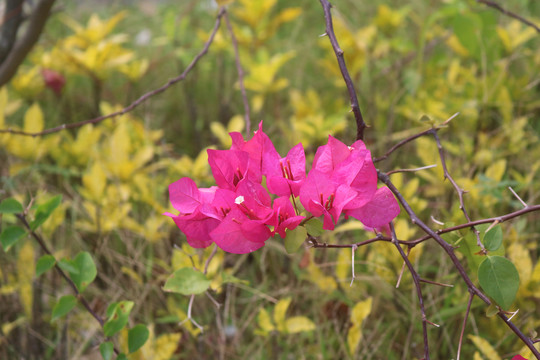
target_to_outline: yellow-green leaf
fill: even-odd
[[[278,331],[283,332],[287,331],[286,330],[285,314],[292,300],[293,299],[289,297],[281,300],[275,305],[274,312],[274,321],[278,330]]]
[[[370,314],[372,307],[372,297],[356,304],[353,308],[351,314],[351,321],[352,325],[348,332],[347,339],[347,343],[352,354],[355,352],[359,344],[362,337],[362,331],[361,327],[362,323],[366,317]]]
[[[291,334],[300,332],[304,332],[311,331],[315,329],[315,325],[311,320],[306,317],[300,316],[296,316],[298,317],[292,317],[286,320],[286,329],[287,333]]]
[[[488,341],[478,336],[472,335],[468,335],[468,337],[487,359],[494,360],[501,360],[501,358],[495,350],[489,343]]]

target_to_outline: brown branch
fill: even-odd
[[[244,83],[244,71],[240,61],[240,59],[238,47],[238,43],[227,13],[226,12],[224,17],[226,22],[227,28],[230,34],[234,50],[235,56],[235,61],[237,69],[239,85],[241,90],[242,98],[244,106],[244,115],[246,127],[246,136],[250,136],[251,130],[250,112],[250,108]]]
[[[531,212],[540,211],[540,205],[532,205],[534,206],[529,206],[520,210],[500,216],[473,221],[458,225],[447,228],[441,229],[434,231],[438,234],[442,234],[451,232],[483,224],[492,223],[496,222],[500,223],[525,214]],[[413,246],[418,245],[418,244],[431,238],[433,236],[427,235],[419,238],[411,241],[402,241],[402,244]]]
[[[16,40],[18,30],[22,20],[22,8],[23,0],[7,0],[5,5],[4,14],[0,24],[1,28],[0,37],[0,64],[3,63],[10,52]]]
[[[38,40],[43,30],[55,0],[40,0],[35,6],[28,20],[28,27],[25,34],[17,41],[0,67],[0,86],[5,85],[16,73],[18,68]]]
[[[474,297],[474,293],[470,292],[469,300],[468,301],[467,308],[465,316],[463,320],[460,336],[458,344],[457,356],[456,360],[460,360],[461,346],[462,348],[463,339],[467,321],[470,311],[472,303]]]
[[[431,134],[433,132],[437,132],[455,118],[460,113],[456,113],[446,120],[440,125],[426,130],[402,140],[393,146],[383,155],[377,158],[374,158],[373,161],[375,163],[384,160],[397,149],[418,138],[422,136]]]
[[[469,291],[476,296],[477,296],[488,305],[492,304],[491,300],[480,290],[474,285],[465,270],[463,266],[455,254],[453,246],[446,242],[442,237],[420,220],[416,214],[412,209],[403,196],[391,181],[387,175],[378,171],[378,178],[391,190],[407,213],[413,224],[417,225],[421,229],[441,246],[453,263],[456,269],[466,284]],[[522,333],[508,318],[504,313],[499,312],[498,315],[522,341],[532,352],[540,360],[540,353],[534,346],[531,340]]]
[[[392,238],[392,243],[394,244],[405,263],[412,277],[416,290],[422,317],[422,323],[424,346],[424,360],[430,360],[429,351],[429,345],[428,340],[427,325],[428,321],[425,312],[424,302],[421,288],[420,279],[418,274],[411,263],[409,259],[401,247],[397,239],[393,223],[391,221],[390,227]]]
[[[533,28],[539,33],[540,33],[540,27],[528,20],[517,14],[507,10],[498,4],[492,1],[486,0],[476,0],[477,2],[488,6],[494,8],[500,12],[513,18]]]
[[[461,189],[450,174],[447,168],[444,152],[439,138],[436,130],[432,129],[431,134],[434,138],[436,142],[444,174],[444,178],[449,180],[454,188],[458,194],[460,205],[459,207],[468,222],[471,222],[471,219],[464,205],[463,194],[466,192],[462,189]],[[470,228],[474,232],[477,239],[477,244],[481,249],[484,254],[487,252],[481,241],[479,232],[474,226]]]
[[[95,124],[107,119],[114,117],[119,116],[131,111],[150,98],[165,91],[173,85],[183,80],[187,75],[195,66],[197,63],[207,52],[221,23],[221,19],[225,13],[225,8],[221,7],[218,13],[214,27],[210,36],[203,48],[193,59],[181,75],[171,79],[164,85],[143,95],[128,106],[121,110],[105,115],[91,119],[69,124],[65,124],[39,132],[32,133],[19,130],[7,129],[0,129],[0,133],[9,133],[17,135],[29,136],[33,137],[47,135],[53,133],[59,132],[66,129],[77,128],[87,124]]]
[[[361,112],[358,101],[358,98],[351,78],[348,71],[344,58],[344,51],[340,48],[334,32],[331,11],[331,5],[328,0],[319,0],[324,10],[326,25],[326,34],[329,38],[334,51],[344,80],[348,90],[352,111],[356,120],[357,130],[356,140],[364,140],[364,130],[367,126],[364,121]]]

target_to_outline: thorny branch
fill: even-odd
[[[160,87],[143,95],[128,106],[121,110],[105,115],[91,119],[74,123],[61,125],[57,127],[47,129],[40,132],[32,133],[19,130],[7,129],[0,129],[0,133],[9,133],[19,135],[36,137],[58,132],[66,129],[77,128],[87,124],[95,124],[110,118],[122,115],[131,111],[153,96],[163,92],[173,85],[185,79],[188,73],[194,68],[197,63],[207,52],[221,24],[221,18],[225,15],[226,11],[224,7],[221,7],[218,13],[212,33],[201,51],[195,56],[190,64],[186,68],[183,73],[176,77],[169,80],[167,83]]]
[[[439,138],[437,132],[433,130],[431,133],[435,139],[444,173],[444,178],[449,180],[454,188],[458,194],[460,204],[459,208],[463,213],[467,221],[471,222],[471,219],[464,205],[463,194],[464,196],[465,191],[458,185],[450,174],[447,168],[446,163],[444,152]],[[481,249],[484,254],[487,253],[485,248],[481,242],[479,231],[473,226],[471,229],[474,232],[477,239],[477,244]]]
[[[420,279],[418,274],[411,263],[408,257],[403,250],[400,245],[397,239],[393,223],[390,223],[390,227],[392,238],[392,243],[394,244],[405,263],[412,277],[416,290],[420,309],[422,317],[423,340],[424,342],[424,360],[430,360],[429,351],[429,345],[427,329],[427,325],[428,321],[425,313],[425,309],[423,297],[421,288]]]
[[[472,294],[478,297],[488,305],[492,304],[491,300],[481,291],[474,285],[465,270],[463,266],[455,254],[454,247],[445,241],[442,237],[420,220],[416,214],[409,205],[403,196],[390,180],[386,174],[379,172],[378,173],[379,180],[385,184],[391,190],[407,213],[413,224],[417,225],[421,229],[441,246],[453,263],[456,269]],[[540,353],[534,346],[533,342],[518,329],[501,310],[497,315],[501,318],[532,352],[540,360]]]
[[[331,5],[328,0],[319,0],[323,8],[326,22],[326,31],[325,35],[328,35],[330,41],[338,62],[340,70],[347,87],[350,99],[351,107],[356,121],[357,131],[356,140],[364,140],[364,130],[367,126],[363,119],[359,105],[358,99],[353,82],[350,76],[344,60],[344,51],[340,48],[334,32],[331,11]]]

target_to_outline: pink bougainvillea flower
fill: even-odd
[[[268,152],[263,155],[264,163],[268,164],[267,169],[267,184],[269,191],[279,196],[298,196],[302,185],[306,177],[305,164],[305,155],[303,146],[300,142],[290,150],[286,157],[282,158],[276,153]]]
[[[366,226],[372,228],[382,228],[393,220],[400,212],[400,208],[391,191],[386,186],[378,189],[369,203],[361,207],[354,209],[344,210],[344,213],[348,216],[354,217],[360,221]]]
[[[341,184],[337,184],[332,181],[329,175],[313,169],[309,173],[303,185],[300,190],[300,201],[306,210],[316,217],[324,215],[323,225],[323,229],[329,230],[333,230],[334,226],[337,222],[344,206],[356,197],[357,193],[348,186]]]
[[[250,161],[249,170],[251,179],[256,182],[261,182],[260,174],[267,175],[268,173],[267,165],[264,160],[265,156],[270,159],[279,159],[279,155],[269,137],[263,132],[262,127],[263,121],[260,121],[258,130],[254,132],[254,136],[250,140],[244,141],[242,135],[236,132],[230,133],[232,141],[231,149],[244,151],[248,153]]]
[[[255,183],[247,179],[245,179],[238,184],[235,201],[236,207],[252,220],[259,220],[264,223],[272,216],[273,212],[271,205],[271,200],[270,196],[266,190],[261,184]]]
[[[49,69],[41,69],[41,73],[46,86],[52,90],[57,96],[60,96],[64,87],[66,81],[63,75],[53,70]]]
[[[259,249],[264,246],[265,242],[272,235],[267,226],[257,220],[250,220],[240,209],[236,208],[231,210],[225,218],[210,234],[211,237],[218,247],[227,252],[239,254],[249,253]]]
[[[516,355],[511,359],[514,360],[529,360],[520,355]]]
[[[296,215],[293,207],[289,199],[289,196],[283,196],[276,199],[273,205],[274,211],[272,219],[266,223],[274,227],[274,234],[277,233],[284,239],[286,235],[285,229],[294,230],[301,222],[305,217]]]
[[[346,159],[350,155],[350,151],[349,147],[340,141],[336,139],[330,135],[328,141],[327,145],[320,146],[317,150],[314,159],[312,168],[324,173],[332,173],[337,166]]]
[[[219,188],[232,190],[234,191],[239,182],[248,176],[249,156],[248,152],[237,150],[218,150],[208,149],[208,161],[213,175]],[[253,177],[252,180],[260,183],[261,177],[260,173],[258,174],[249,174]]]
[[[203,203],[211,203],[218,188],[214,186],[210,188],[204,188],[198,189],[196,184],[191,178],[184,177],[169,185],[169,195],[170,201],[174,208],[181,213],[186,214],[194,213],[192,212]]]
[[[193,213],[186,215],[180,215],[176,216],[170,213],[165,213],[164,215],[170,216],[174,221],[178,228],[185,234],[188,244],[194,248],[205,248],[212,244],[213,241],[209,234],[222,222],[220,220],[210,217],[203,213],[202,213],[198,207]]]
[[[357,192],[357,196],[345,206],[345,209],[352,209],[361,207],[368,203],[374,195],[377,189],[377,174],[369,151],[364,149],[359,150],[355,149],[351,149],[349,157],[338,165],[338,166],[332,174],[332,180],[335,182],[348,185]]]

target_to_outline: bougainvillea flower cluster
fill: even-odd
[[[302,144],[295,145],[284,158],[280,156],[269,137],[262,131],[262,121],[253,137],[246,141],[240,133],[231,133],[232,145],[229,150],[208,150],[208,161],[217,186],[199,188],[191,178],[182,178],[168,186],[171,205],[178,211],[178,215],[167,213],[186,236],[188,243],[195,248],[204,248],[214,243],[225,251],[238,254],[249,253],[262,247],[268,239],[277,233],[284,239],[288,232],[314,217],[323,217],[323,229],[332,231],[342,215],[358,219],[368,228],[383,228],[399,214],[399,206],[390,190],[386,187],[377,188],[377,176],[370,152],[361,140],[348,146],[330,135],[327,144],[317,149],[311,169],[307,175],[305,153]]]

